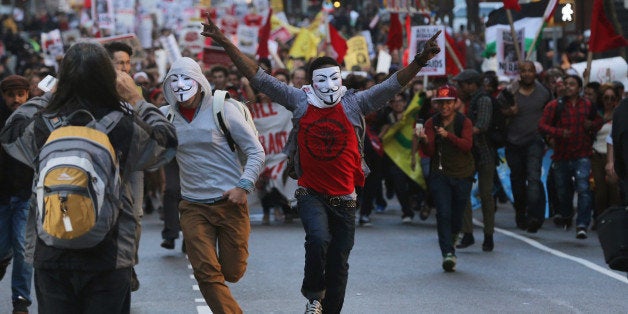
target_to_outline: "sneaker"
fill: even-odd
[[[456,248],[461,249],[466,248],[474,244],[475,242],[474,237],[472,233],[464,233],[462,238],[460,241],[460,243],[455,246]]]
[[[402,218],[402,223],[404,224],[408,224],[412,223],[412,217],[408,216],[406,216]]]
[[[588,235],[587,234],[586,228],[582,227],[578,227],[577,229],[576,238],[579,239],[587,239]]]
[[[381,213],[385,212],[386,208],[386,205],[376,205],[375,212],[377,213]]]
[[[482,245],[482,250],[485,252],[489,252],[493,251],[494,247],[493,235],[491,234],[484,234],[484,241]]]
[[[9,264],[10,264],[12,258],[8,258],[0,262],[0,280],[2,280],[5,274]]]
[[[428,219],[431,211],[431,208],[428,206],[424,204],[423,204],[419,213],[419,216],[422,221],[424,221]]]
[[[526,230],[527,228],[526,214],[523,212],[517,212],[515,218],[517,228],[518,228],[522,230]]]
[[[270,215],[266,213],[264,213],[263,216],[262,221],[262,225],[270,225]]]
[[[164,239],[161,244],[161,247],[171,250],[175,248],[175,240],[173,239]]]
[[[372,224],[370,218],[367,216],[361,216],[359,219],[359,225],[363,227],[365,227],[372,226]]]
[[[134,292],[138,290],[139,290],[140,284],[135,271],[133,267],[132,270],[132,274],[130,286],[131,287],[131,291]]]
[[[537,231],[541,228],[542,222],[538,219],[534,218],[530,218],[527,223],[527,232],[530,233],[537,233]]]
[[[28,314],[28,306],[30,306],[31,302],[20,296],[18,296],[17,300],[13,300],[13,314]]]
[[[443,269],[447,272],[453,272],[455,271],[456,261],[456,257],[453,253],[449,253],[444,257],[442,265]]]
[[[305,314],[322,314],[323,312],[322,305],[319,300],[310,300],[306,305]]]

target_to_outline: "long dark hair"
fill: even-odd
[[[60,66],[57,89],[46,111],[51,112],[69,113],[79,109],[86,109],[92,112],[98,112],[116,110],[126,112],[130,111],[122,104],[123,100],[116,89],[116,72],[106,50],[98,43],[83,42],[72,45],[65,55]]]

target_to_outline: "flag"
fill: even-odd
[[[461,48],[450,35],[448,32],[445,32],[445,37],[447,42],[452,49],[454,53],[453,55],[447,48],[446,61],[446,73],[454,76],[458,74],[461,70],[457,63],[456,63],[454,58],[456,58],[464,70],[466,66],[465,51],[461,49]]]
[[[317,48],[319,43],[321,39],[317,36],[311,31],[303,27],[299,32],[294,41],[291,48],[290,47],[289,55],[294,58],[304,58],[306,61],[317,56]]]
[[[540,0],[542,1],[528,3],[520,5],[522,10],[511,12],[514,23],[515,30],[524,29],[525,45],[526,52],[532,44],[539,31],[552,14],[558,0]],[[488,57],[496,53],[496,43],[498,31],[505,28],[510,30],[509,21],[504,7],[491,12],[486,23],[485,36],[486,47],[483,56]]]
[[[269,54],[268,42],[270,35],[272,15],[272,7],[269,11],[268,16],[265,23],[259,30],[259,44],[257,48],[257,54],[259,58],[268,58]]]
[[[329,23],[329,34],[332,47],[336,54],[336,59],[339,64],[343,62],[344,57],[348,49],[347,43],[345,39],[338,32],[334,26]]]
[[[406,14],[405,22],[406,40],[407,44],[409,44],[411,40],[411,18],[410,14]]]
[[[391,53],[395,50],[402,48],[403,44],[403,38],[402,27],[400,22],[398,13],[390,13],[390,26],[387,38],[386,44],[389,49]]]
[[[604,1],[602,0],[594,0],[594,4],[591,22],[591,34],[589,40],[589,50],[596,53],[614,49],[626,46],[628,46],[628,41],[622,36],[617,33],[612,23],[608,19],[605,14]]]
[[[396,165],[409,177],[420,185],[424,189],[426,189],[426,183],[420,166],[415,167],[415,171],[411,169],[412,140],[414,133],[415,117],[426,100],[417,93],[408,105],[401,119],[396,123],[392,125],[384,135],[382,139],[385,152]]]
[[[521,6],[519,5],[518,0],[503,0],[504,8],[507,9],[512,10],[519,11],[521,10]]]

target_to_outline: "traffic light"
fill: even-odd
[[[554,15],[554,24],[562,25],[566,24],[570,24],[575,22],[576,15],[576,11],[575,0],[560,0],[556,8]]]

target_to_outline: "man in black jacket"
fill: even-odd
[[[25,230],[28,214],[33,174],[33,170],[8,155],[1,147],[0,150],[0,207],[0,280],[4,277],[7,268],[13,258],[12,279],[11,285],[12,291],[13,313],[28,313],[28,307],[31,303],[30,291],[33,272],[32,265],[25,261]],[[0,89],[3,101],[2,108],[3,113],[0,127],[4,127],[6,121],[11,113],[29,99],[29,83],[27,79],[18,75],[11,75],[0,82]]]

